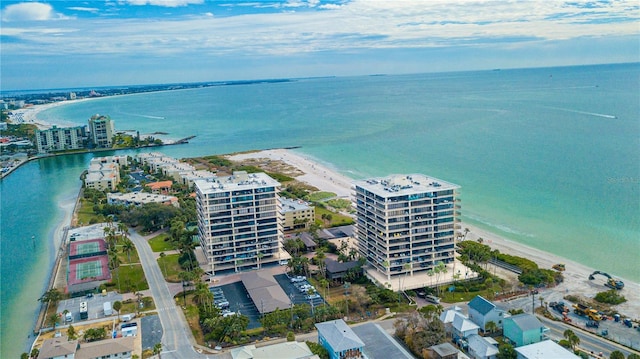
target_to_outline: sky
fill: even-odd
[[[640,62],[640,3],[636,0],[511,1],[507,0],[269,0],[262,1],[200,0],[2,1],[0,5],[0,91],[21,90],[260,79],[381,74],[396,74],[632,62]]]

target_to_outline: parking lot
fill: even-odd
[[[260,314],[250,298],[242,282],[236,282],[213,288],[220,288],[222,291],[226,300],[229,304],[228,310],[232,312],[239,313],[248,317],[250,321],[248,325],[248,329],[256,328],[261,326],[260,319]],[[216,296],[214,292],[214,301]]]
[[[292,283],[289,277],[285,273],[280,275],[275,275],[274,277],[278,283],[289,296],[292,300],[294,304],[305,304],[312,305],[315,307],[323,304],[324,300],[320,294],[316,290],[316,294],[309,298],[308,290],[302,290],[306,287],[303,286],[310,286],[309,282],[305,279],[294,283]]]
[[[84,296],[61,301],[58,305],[57,312],[61,313],[67,310],[72,314],[73,322],[78,322],[80,319],[79,311],[81,302],[87,302],[88,312],[88,319],[96,319],[104,317],[103,304],[107,302],[122,301],[122,295],[115,292],[108,292],[106,296],[99,294],[95,294],[90,297]],[[113,316],[117,315],[117,311],[113,311]]]

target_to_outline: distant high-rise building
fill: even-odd
[[[454,242],[457,212],[456,195],[457,185],[420,174],[396,175],[383,178],[374,178],[354,182],[357,215],[356,230],[359,252],[378,272],[382,273],[388,278],[398,275],[412,275],[430,270],[439,262],[448,263],[454,261]]]
[[[217,272],[230,270],[241,271],[260,268],[263,264],[278,262],[282,231],[279,217],[278,198],[278,182],[264,173],[256,173],[248,174],[241,170],[228,177],[219,177],[194,181],[195,187],[200,241],[213,275]]]
[[[89,129],[92,143],[94,147],[99,148],[111,148],[112,146],[113,137],[115,133],[114,121],[108,116],[96,114],[89,119]]]
[[[38,152],[42,153],[65,150],[78,149],[85,148],[87,139],[86,129],[85,126],[81,126],[64,128],[58,128],[56,125],[51,128],[46,130],[36,130],[35,135]]]

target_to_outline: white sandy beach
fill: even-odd
[[[470,230],[465,240],[476,240],[482,236],[484,243],[502,252],[531,259],[542,268],[551,268],[554,264],[561,263],[567,265],[564,273],[565,281],[554,289],[552,294],[545,299],[549,301],[560,301],[565,294],[572,294],[592,298],[597,293],[608,289],[604,285],[604,278],[599,276],[591,282],[587,277],[598,268],[592,268],[567,259],[560,256],[527,246],[463,222],[462,227]],[[303,155],[284,149],[275,149],[256,152],[239,154],[228,157],[233,160],[242,160],[252,158],[267,158],[273,160],[280,160],[303,171],[306,174],[296,177],[301,181],[325,191],[335,192],[339,197],[349,198],[353,180],[322,165]],[[640,284],[621,278],[625,282],[625,288],[621,291],[628,301],[616,307],[620,312],[637,319],[640,314]]]
[[[40,105],[36,105],[21,109],[13,110],[10,119],[13,124],[19,124],[23,123],[36,125],[41,130],[49,129],[54,126],[65,127],[70,127],[77,126],[77,124],[60,119],[53,121],[45,121],[38,118],[38,114],[43,111],[48,109],[70,104],[93,100],[98,98],[84,98],[86,99],[69,100],[56,102]]]

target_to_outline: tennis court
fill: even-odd
[[[83,258],[70,260],[69,267],[68,284],[72,285],[88,281],[94,281],[107,280],[111,278],[108,268],[108,258],[105,254],[101,256],[96,256],[88,258]]]
[[[70,243],[69,254],[70,259],[84,258],[107,253],[106,252],[106,243],[101,239],[90,239],[92,240],[79,241],[75,241]]]

